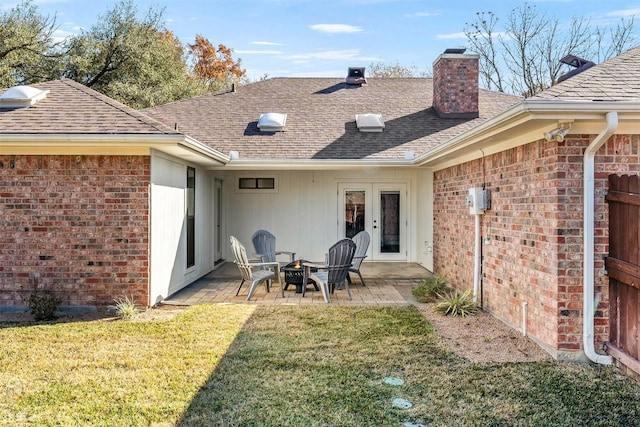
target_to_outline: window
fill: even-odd
[[[260,177],[255,178],[251,177],[252,178],[239,178],[238,187],[241,190],[275,190],[275,178],[258,178]]]
[[[186,222],[187,232],[186,239],[187,237],[186,248],[187,268],[195,266],[195,169],[191,167],[187,168],[186,209]]]

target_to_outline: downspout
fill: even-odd
[[[475,234],[474,257],[474,271],[473,294],[473,300],[477,305],[479,301],[478,296],[479,296],[480,284],[481,258],[481,233],[480,214],[475,214]]]
[[[583,269],[583,342],[584,352],[588,359],[596,363],[607,365],[612,363],[612,356],[599,354],[595,350],[594,344],[595,288],[595,280],[594,275],[595,265],[594,254],[595,250],[594,245],[595,221],[594,217],[595,201],[595,155],[598,150],[616,130],[618,125],[618,112],[608,112],[606,116],[606,126],[589,145],[585,150],[583,166],[584,170],[584,181],[583,185],[584,191],[584,235],[583,250],[584,254]]]

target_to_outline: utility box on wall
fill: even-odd
[[[490,190],[486,190],[481,187],[470,188],[466,199],[467,206],[468,206],[472,215],[484,214],[485,210],[491,210],[491,199]]]

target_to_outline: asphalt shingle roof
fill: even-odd
[[[19,134],[180,134],[172,128],[160,123],[141,112],[131,108],[85,86],[71,80],[65,79],[30,85],[36,88],[50,91],[46,98],[29,107],[8,110],[0,109],[0,133]]]
[[[360,87],[347,86],[341,78],[275,78],[239,87],[236,92],[209,94],[143,110],[148,115],[173,127],[176,123],[180,131],[222,152],[238,151],[243,159],[403,159],[405,152],[412,152],[417,156],[461,133],[470,129],[521,100],[521,98],[491,91],[479,90],[480,117],[476,119],[440,119],[432,108],[433,83],[431,78],[367,78],[367,84]],[[256,126],[261,113],[284,113],[288,114],[285,132],[268,133],[260,132]],[[383,133],[361,133],[356,128],[355,115],[367,113],[382,114],[386,127]]]
[[[532,99],[583,100],[605,101],[618,100],[636,100],[640,99],[640,51],[640,47],[630,50],[616,57],[588,69],[561,82],[531,98]]]

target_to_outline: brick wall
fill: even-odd
[[[148,157],[128,156],[0,156],[0,222],[2,226],[0,237],[0,306],[21,306],[35,284],[40,288],[53,291],[62,301],[62,305],[77,306],[101,306],[113,304],[113,298],[119,296],[133,296],[138,304],[146,305],[148,300],[149,218],[148,213],[149,201],[150,161]]]
[[[441,54],[433,64],[433,106],[438,116],[446,118],[478,118],[479,110],[478,104],[479,98],[479,55]]]
[[[583,180],[582,161],[584,149],[593,139],[594,135],[571,135],[561,143],[543,140],[434,173],[434,232],[435,236],[434,271],[448,278],[451,284],[461,289],[473,288],[474,219],[465,205],[465,196],[469,187],[485,186],[492,191],[492,209],[481,217],[482,236],[489,239],[489,244],[483,239],[483,307],[518,329],[522,329],[522,303],[527,302],[527,331],[530,336],[553,352],[575,351],[582,348],[582,306]],[[596,159],[596,290],[603,295],[596,314],[596,347],[608,338],[607,279],[601,273],[608,248],[608,209],[603,195],[609,173],[637,173],[640,169],[640,157],[638,153],[638,136],[614,136],[601,148]]]

